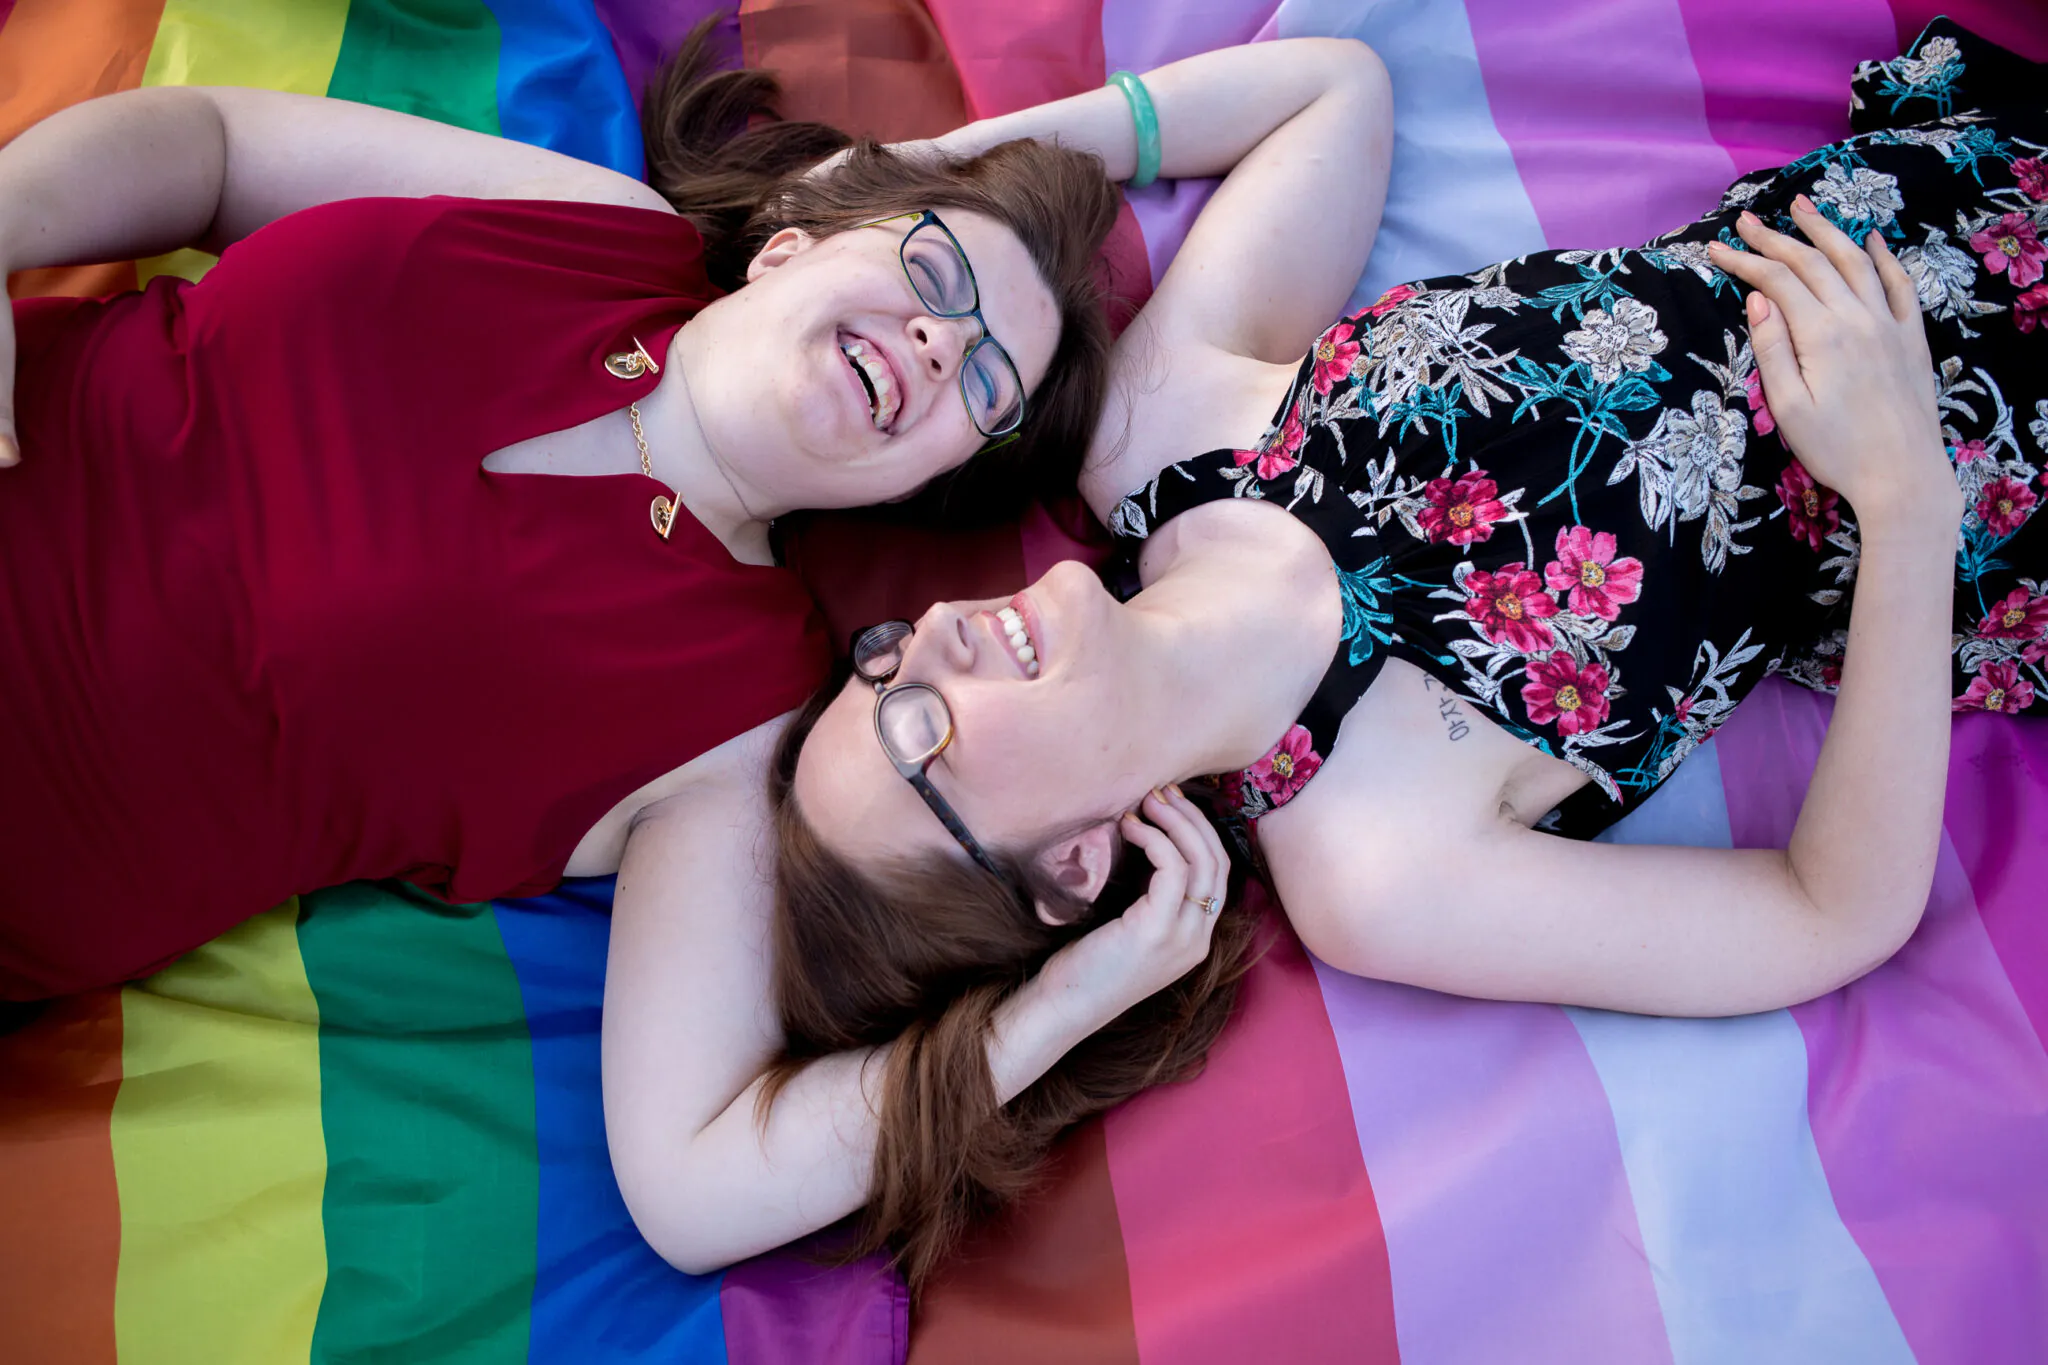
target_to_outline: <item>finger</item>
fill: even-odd
[[[15,348],[11,309],[0,310],[0,468],[18,464],[20,455],[12,402],[15,377]]]
[[[1873,311],[1884,311],[1888,306],[1883,287],[1870,258],[1863,249],[1818,209],[1806,195],[1802,194],[1794,198],[1792,209],[1794,221],[1853,294]]]
[[[1717,267],[1767,297],[1777,310],[1783,312],[1790,326],[1795,320],[1809,332],[1825,324],[1827,311],[1789,267],[1781,262],[1754,252],[1742,252],[1718,242],[1710,243],[1710,254]]]
[[[1812,402],[1786,323],[1781,313],[1760,294],[1752,294],[1746,302],[1753,353],[1762,383],[1765,400],[1781,423],[1788,413],[1796,412]]]
[[[1185,815],[1193,826],[1210,875],[1208,879],[1199,883],[1203,895],[1221,895],[1227,887],[1229,875],[1229,856],[1221,837],[1212,821],[1175,784],[1165,789],[1170,802]]]
[[[1170,837],[1176,850],[1188,867],[1188,895],[1196,900],[1211,895],[1217,880],[1217,861],[1211,851],[1211,842],[1203,836],[1209,831],[1208,823],[1183,795],[1177,799],[1165,791],[1156,789],[1146,797],[1142,807],[1147,817]]]
[[[1893,318],[1902,323],[1919,323],[1921,315],[1917,286],[1911,276],[1892,253],[1880,234],[1874,230],[1866,238],[1865,245],[1883,289]]]
[[[1738,218],[1737,233],[1756,251],[1787,266],[1816,300],[1831,308],[1843,308],[1855,301],[1855,296],[1836,268],[1817,247],[1766,225],[1753,213],[1746,212]]]
[[[1143,850],[1154,869],[1146,899],[1162,903],[1166,910],[1172,911],[1186,892],[1188,868],[1169,835],[1142,820],[1135,812],[1127,812],[1120,820],[1122,836]]]

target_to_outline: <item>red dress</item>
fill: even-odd
[[[576,843],[617,803],[656,776],[797,705],[823,679],[828,651],[811,601],[789,571],[742,565],[685,512],[666,543],[652,532],[647,508],[662,486],[638,474],[574,477],[485,472],[490,451],[598,417],[650,392],[657,379],[618,380],[602,363],[637,337],[658,357],[674,331],[712,297],[695,231],[682,219],[650,211],[582,204],[433,199],[344,201],[284,218],[236,245],[199,285],[167,280],[113,299],[18,302],[20,466],[0,474],[0,998],[32,998],[135,977],[296,893],[356,878],[404,877],[458,901],[537,892],[556,883]]]

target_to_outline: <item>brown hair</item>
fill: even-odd
[[[1194,1075],[1232,1010],[1239,981],[1253,961],[1256,922],[1240,896],[1247,865],[1235,856],[1229,891],[1205,962],[1073,1048],[1041,1078],[1003,1107],[997,1104],[985,1048],[993,1015],[1053,954],[1143,896],[1151,870],[1141,853],[1124,859],[1095,903],[1077,902],[1042,873],[1030,855],[991,851],[1024,893],[962,859],[939,855],[864,872],[826,846],[792,799],[794,776],[805,739],[844,681],[844,668],[793,720],[779,743],[768,782],[777,847],[774,983],[785,1045],[761,1094],[762,1114],[782,1084],[819,1056],[892,1044],[881,1085],[880,1124],[868,1203],[848,1258],[888,1247],[915,1294],[968,1225],[1003,1209],[1029,1188],[1053,1140],[1065,1129],[1150,1087]],[[1055,926],[1039,920],[1029,896],[1061,909],[1070,922]]]
[[[780,86],[768,72],[750,69],[717,71],[710,36],[716,16],[701,22],[651,83],[641,108],[648,182],[704,234],[709,278],[726,291],[741,287],[747,266],[776,230],[793,226],[822,237],[898,212],[950,207],[979,212],[1004,224],[1022,241],[1059,308],[1061,337],[1046,375],[1026,404],[1026,420],[1016,439],[986,448],[961,468],[937,479],[911,502],[911,514],[945,518],[951,524],[990,522],[1014,515],[1031,499],[1071,493],[1106,393],[1109,339],[1097,256],[1117,216],[1119,197],[1096,156],[1031,139],[1004,144],[969,159],[905,155],[818,123],[783,120],[773,110]],[[847,158],[825,174],[806,175],[819,161],[849,147]]]

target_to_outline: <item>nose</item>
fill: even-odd
[[[899,678],[930,682],[949,673],[972,672],[976,651],[968,633],[966,615],[948,603],[937,603],[917,620],[910,642],[905,650]]]
[[[957,375],[966,355],[981,338],[983,329],[974,317],[945,318],[920,313],[910,324],[909,337],[915,361],[933,381],[942,382]]]

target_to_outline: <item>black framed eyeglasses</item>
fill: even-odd
[[[972,317],[981,327],[981,336],[963,357],[959,373],[959,388],[974,426],[985,438],[1012,438],[1022,425],[1025,413],[1024,384],[1012,357],[993,337],[981,309],[977,282],[963,249],[938,214],[929,209],[883,217],[860,226],[877,226],[904,220],[915,220],[899,247],[899,258],[917,299],[932,315],[944,318]]]
[[[902,663],[904,647],[915,629],[911,621],[893,620],[870,627],[856,634],[851,652],[854,672],[876,691],[875,730],[885,754],[976,864],[1007,883],[1010,879],[968,831],[962,820],[929,780],[928,769],[955,736],[950,709],[937,689],[923,682],[891,683]]]

